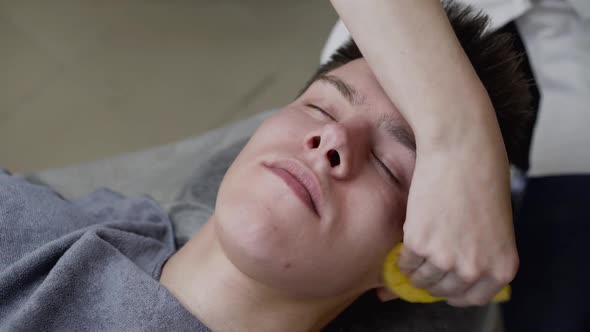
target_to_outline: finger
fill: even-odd
[[[426,289],[437,283],[445,276],[446,272],[440,269],[432,264],[428,261],[426,261],[417,269],[411,274],[410,280],[412,284],[416,287]]]
[[[467,289],[471,287],[472,284],[464,281],[457,274],[453,272],[448,272],[443,278],[426,290],[433,296],[442,297],[461,297]]]
[[[421,266],[425,262],[425,258],[420,256],[416,254],[412,251],[404,247],[401,252],[398,261],[398,267],[400,271],[408,275]]]
[[[481,279],[477,282],[471,287],[466,290],[461,296],[449,298],[447,302],[452,305],[459,306],[480,306],[485,305],[491,302],[494,296],[499,293],[504,285],[488,277],[486,277]]]

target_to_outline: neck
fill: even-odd
[[[273,289],[245,275],[231,263],[224,253],[218,240],[213,216],[191,240],[169,259],[163,268],[160,282],[194,315],[213,331],[318,331],[354,300],[354,298],[346,299],[317,299],[303,300],[292,297],[280,290]]]

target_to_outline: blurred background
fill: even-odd
[[[76,0],[0,0],[0,166],[16,172],[27,172],[104,158],[171,142],[195,135],[255,113],[282,106],[293,99],[318,65],[321,49],[337,17],[328,1],[300,0]]]

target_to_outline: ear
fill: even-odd
[[[379,287],[375,289],[375,291],[377,296],[381,301],[382,302],[386,302],[392,300],[397,299],[400,297],[398,295],[392,292],[386,287]]]

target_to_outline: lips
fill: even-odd
[[[296,160],[282,160],[270,163],[263,163],[263,165],[276,175],[281,178],[300,200],[313,212],[318,216],[320,216],[319,209],[321,206],[321,191],[318,179],[313,172],[302,163]]]

